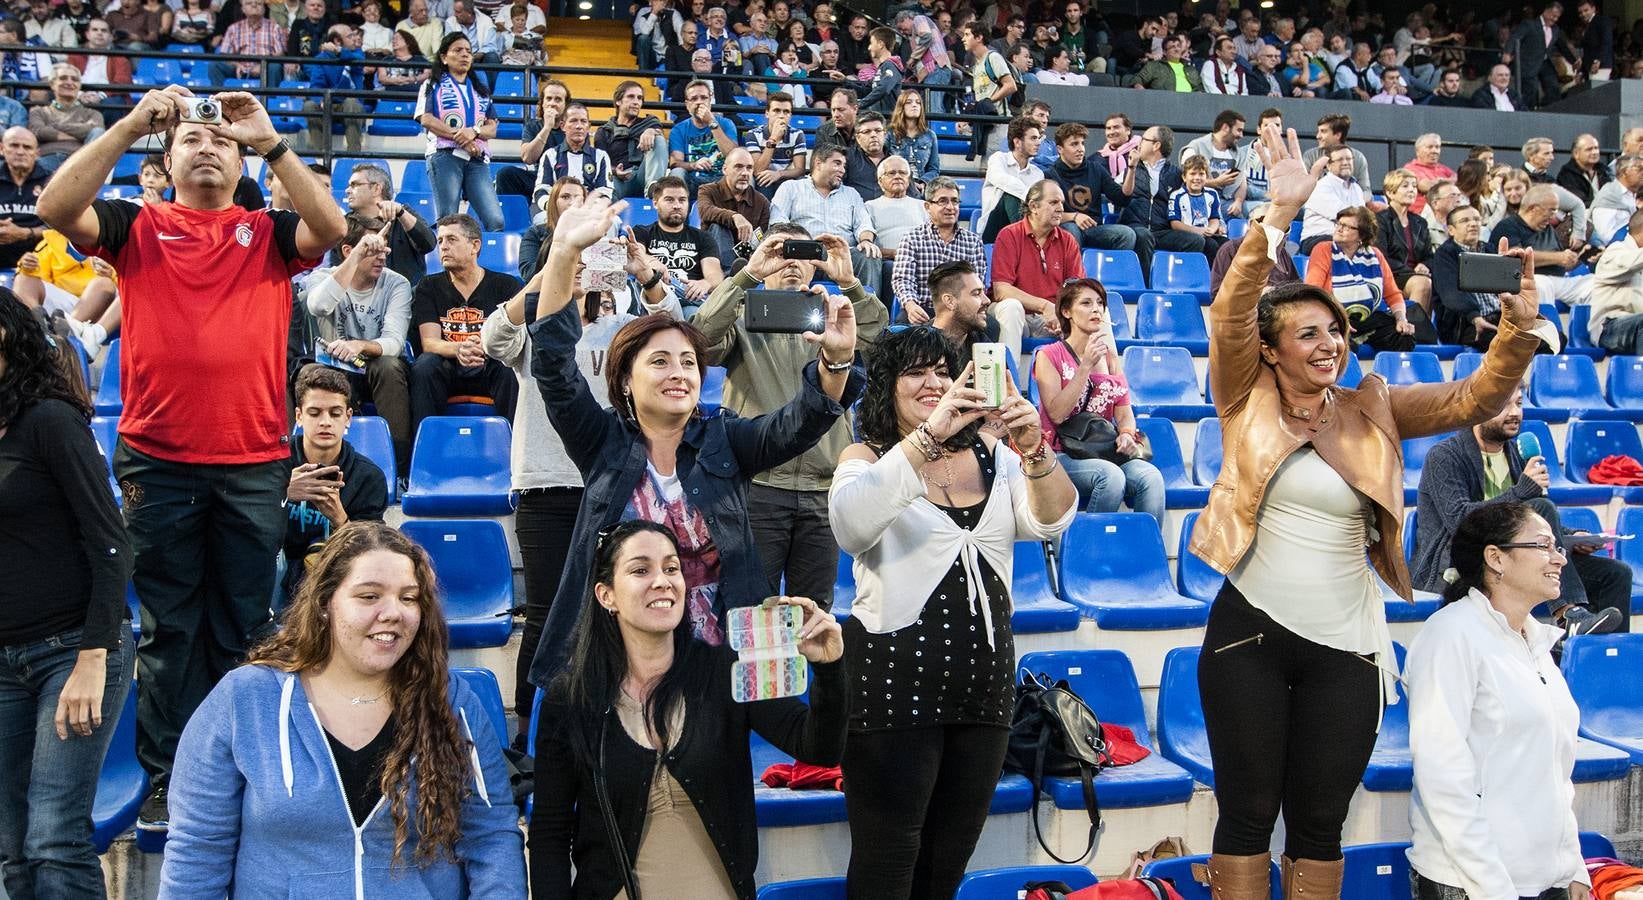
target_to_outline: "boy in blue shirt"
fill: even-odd
[[[1209,173],[1208,161],[1203,156],[1193,156],[1182,165],[1183,186],[1172,193],[1169,202],[1169,220],[1172,231],[1186,233],[1176,237],[1197,245],[1187,248],[1189,253],[1194,250],[1204,253],[1211,261],[1227,239],[1218,192],[1204,190]],[[1184,236],[1190,235],[1198,239],[1192,242]]]

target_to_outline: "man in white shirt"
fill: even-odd
[[[832,234],[842,238],[851,249],[852,263],[857,277],[869,293],[878,296],[882,278],[881,251],[875,240],[877,228],[858,191],[843,184],[846,167],[845,149],[835,144],[828,144],[813,151],[810,177],[785,181],[777,190],[771,202],[771,223],[795,222],[813,236]]]
[[[574,102],[567,106],[563,117],[565,142],[546,151],[539,161],[537,180],[533,196],[533,205],[545,215],[547,203],[554,184],[562,177],[576,177],[588,192],[612,189],[614,176],[610,159],[606,151],[595,146],[589,135],[589,112],[583,104]]]
[[[1209,176],[1204,186],[1218,191],[1227,207],[1227,215],[1234,217],[1242,217],[1244,197],[1243,176],[1239,166],[1240,151],[1236,143],[1244,137],[1245,118],[1235,110],[1224,110],[1214,119],[1212,132],[1188,143],[1181,152],[1181,164],[1194,157],[1203,157],[1209,165]]]
[[[1359,41],[1354,44],[1351,55],[1336,65],[1332,74],[1336,93],[1343,99],[1350,97],[1362,101],[1367,101],[1380,91],[1380,77],[1372,65],[1374,58],[1372,48],[1367,42]]]
[[[1010,150],[994,152],[988,159],[982,191],[981,232],[984,243],[993,241],[1001,229],[1022,218],[1024,199],[1032,185],[1045,177],[1042,170],[1030,161],[1038,154],[1043,135],[1042,127],[1032,119],[1018,117],[1009,123],[1007,135]]]
[[[43,45],[50,48],[71,48],[79,46],[78,35],[70,21],[65,17],[54,14],[51,4],[46,0],[31,0],[29,7],[29,15],[23,21],[26,38],[39,38]],[[56,59],[60,63],[64,59],[59,55]]]
[[[1215,40],[1212,57],[1203,64],[1201,74],[1205,92],[1210,94],[1242,96],[1249,94],[1246,74],[1238,62],[1238,54],[1233,39],[1223,35]]]
[[[1382,90],[1371,98],[1369,102],[1384,105],[1412,106],[1413,102],[1408,95],[1408,88],[1403,82],[1401,70],[1396,68],[1388,68],[1381,74]]]
[[[497,30],[493,21],[484,13],[477,10],[473,0],[453,0],[452,12],[445,22],[446,33],[460,31],[469,37],[475,63],[499,63],[500,59],[497,41]]]
[[[1238,162],[1243,192],[1244,209],[1247,213],[1254,205],[1267,199],[1269,184],[1264,163],[1260,159],[1256,147],[1260,142],[1259,137],[1240,148]],[[1284,133],[1282,113],[1278,108],[1269,108],[1262,111],[1258,120],[1257,134],[1263,133],[1270,124],[1278,129],[1280,134]]]
[[[875,241],[881,249],[883,259],[893,261],[904,237],[914,229],[929,223],[929,216],[923,201],[907,196],[911,180],[910,166],[904,158],[892,155],[884,158],[877,166],[878,184],[883,194],[865,204],[876,228]]]
[[[1336,147],[1346,146],[1347,140],[1352,122],[1350,116],[1342,113],[1332,113],[1323,115],[1318,121],[1315,135],[1317,142],[1317,146],[1303,154],[1302,163],[1310,168],[1319,157],[1323,156]],[[1360,185],[1370,184],[1367,158],[1358,150],[1349,148],[1353,161],[1352,175]]]
[[[677,42],[683,23],[681,15],[668,0],[649,0],[649,4],[636,15],[633,28],[637,41],[639,67],[646,70],[655,69],[656,63],[665,59],[669,45]],[[533,4],[526,4],[531,9],[537,9]]]
[[[1593,243],[1600,244],[1608,243],[1629,221],[1638,208],[1637,190],[1643,189],[1643,156],[1621,156],[1613,165],[1617,177],[1599,189],[1593,202],[1590,213]]]
[[[1329,151],[1325,174],[1320,178],[1316,187],[1303,208],[1304,221],[1302,230],[1301,253],[1308,256],[1316,244],[1332,239],[1336,218],[1342,209],[1366,205],[1366,192],[1353,176],[1353,152],[1345,146],[1338,146]]]
[[[1488,83],[1478,89],[1472,96],[1474,108],[1492,109],[1509,112],[1527,109],[1521,96],[1511,88],[1512,74],[1511,67],[1503,63],[1493,66],[1488,77]]]

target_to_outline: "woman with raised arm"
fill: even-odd
[[[726,415],[704,418],[698,409],[707,340],[693,325],[662,315],[646,315],[626,324],[612,337],[603,368],[612,409],[602,408],[576,362],[575,349],[582,332],[581,317],[569,300],[581,252],[606,236],[624,205],[595,194],[561,213],[546,260],[529,289],[539,293],[535,322],[529,326],[533,373],[552,424],[585,485],[570,554],[537,648],[530,681],[545,689],[569,657],[572,632],[586,598],[596,533],[622,520],[645,519],[666,525],[678,541],[687,582],[686,611],[698,637],[713,645],[723,643],[722,615],[728,608],[758,604],[773,592],[756,551],[745,511],[752,475],[793,459],[815,445],[862,392],[866,377],[855,364],[856,326],[853,311],[844,297],[827,296],[824,331],[803,336],[818,348],[818,358],[805,366],[802,389],[785,407],[755,419]]]
[[[1257,150],[1272,179],[1267,219],[1247,234],[1211,308],[1210,378],[1226,449],[1222,468],[1192,537],[1191,551],[1228,577],[1211,610],[1198,672],[1219,810],[1209,874],[1217,900],[1263,900],[1269,896],[1270,839],[1281,807],[1285,820],[1284,877],[1286,898],[1338,899],[1342,880],[1341,832],[1351,797],[1368,764],[1384,702],[1393,702],[1396,667],[1378,576],[1407,600],[1412,592],[1402,550],[1403,492],[1402,439],[1444,433],[1487,419],[1504,406],[1534,355],[1537,297],[1531,274],[1516,294],[1503,294],[1500,331],[1475,375],[1451,383],[1392,386],[1371,374],[1354,390],[1337,385],[1350,351],[1347,314],[1327,289],[1303,283],[1263,290],[1288,226],[1314,189],[1322,167],[1305,170],[1294,130],[1283,141],[1274,126],[1262,134]]]

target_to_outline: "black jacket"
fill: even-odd
[[[344,484],[339,496],[350,521],[359,520],[381,521],[387,502],[387,488],[384,473],[372,460],[355,450],[349,442],[343,439],[337,463]],[[309,502],[286,503],[287,525],[283,546],[287,566],[284,584],[288,597],[293,595],[304,573],[306,557],[321,548],[331,534],[332,525],[329,519]],[[291,469],[305,463],[302,439],[292,439]]]
[[[1576,195],[1583,206],[1590,207],[1595,197],[1596,191],[1612,180],[1607,168],[1601,162],[1596,166],[1597,186],[1595,190],[1574,161],[1570,160],[1561,167],[1557,175],[1555,183]]]
[[[1434,298],[1438,301],[1434,308],[1434,323],[1441,338],[1447,342],[1458,342],[1462,328],[1475,317],[1485,315],[1481,302],[1482,295],[1461,291],[1458,285],[1458,255],[1466,250],[1451,238],[1436,249],[1429,264],[1432,275]]]
[[[728,690],[732,655],[727,651],[716,657],[719,702],[687,706],[682,734],[662,761],[688,794],[740,899],[753,900],[759,848],[748,732],[755,731],[783,752],[815,765],[837,766],[843,754],[849,709],[845,661],[812,666],[809,706],[797,698],[732,703]],[[536,793],[529,831],[531,896],[585,900],[611,900],[623,887],[623,876],[595,797],[593,771],[579,761],[560,724],[567,714],[562,678],[543,700],[538,720]],[[657,754],[632,741],[614,713],[606,713],[605,785],[624,846],[631,861],[638,852]],[[666,892],[646,893],[661,898]]]
[[[1490,86],[1485,84],[1472,94],[1472,101],[1471,105],[1475,108],[1486,109],[1494,109],[1495,105]],[[1526,111],[1526,107],[1520,93],[1508,87],[1507,96],[1515,111]]]
[[[1407,232],[1399,221],[1394,210],[1389,206],[1376,214],[1377,224],[1377,237],[1375,243],[1383,252],[1399,285],[1412,273],[1415,264],[1426,263],[1429,269],[1433,251],[1428,224],[1422,216],[1412,213],[1407,216],[1408,226]],[[1412,242],[1413,254],[1409,251]]]
[[[1109,173],[1101,158],[1087,156],[1082,166],[1075,169],[1069,166],[1059,157],[1045,174],[1063,188],[1066,213],[1082,213],[1095,219],[1099,225],[1104,220],[1105,207],[1103,200],[1111,204],[1114,211],[1125,209],[1130,199],[1123,194],[1122,187]]]
[[[1434,92],[1425,99],[1424,103],[1429,106],[1453,108],[1470,108],[1477,105],[1474,100],[1475,96],[1469,97],[1463,94],[1457,94],[1453,96],[1444,96]],[[1493,100],[1489,99],[1489,106],[1493,106]]]
[[[1146,227],[1156,234],[1170,231],[1169,202],[1172,193],[1183,186],[1182,170],[1174,163],[1166,159],[1158,174],[1160,185],[1156,194],[1151,193],[1151,174],[1146,164],[1138,162],[1129,169],[1134,173],[1133,192],[1120,216],[1120,224],[1136,227]]]
[[[1431,448],[1424,462],[1418,492],[1417,532],[1411,569],[1412,583],[1417,589],[1440,592],[1445,588],[1441,573],[1449,566],[1451,540],[1460,522],[1467,514],[1489,502],[1527,500],[1542,496],[1543,490],[1536,482],[1523,476],[1524,461],[1514,441],[1507,441],[1504,447],[1510,476],[1517,483],[1494,501],[1482,501],[1484,486],[1483,458],[1472,431],[1469,427]]]
[[[1247,71],[1247,88],[1249,96],[1269,97],[1274,96],[1271,92],[1275,87],[1278,92],[1277,96],[1288,96],[1288,91],[1279,72],[1273,72],[1270,76],[1252,65]]]
[[[1599,61],[1602,68],[1612,68],[1615,62],[1614,53],[1614,33],[1613,20],[1599,13],[1586,25],[1580,44],[1583,66],[1589,67],[1594,60]]]
[[[858,146],[852,145],[846,149],[846,171],[844,184],[855,189],[861,196],[864,202],[881,196],[883,192],[877,181],[877,164],[870,160]]]

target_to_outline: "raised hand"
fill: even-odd
[[[126,116],[125,121],[130,122],[142,134],[162,133],[180,121],[181,111],[180,99],[194,96],[191,90],[181,85],[170,85],[165,88],[145,92],[138,102]]]
[[[250,93],[241,91],[217,93],[213,98],[221,108],[223,124],[211,124],[206,126],[213,134],[229,138],[244,146],[249,146],[260,153],[270,150],[279,142],[280,137],[267,112],[258,99]]]
[[[840,237],[830,234],[823,234],[818,239],[827,251],[827,259],[822,262],[820,267],[827,278],[836,284],[846,285],[857,280],[855,275],[849,246]]]
[[[1299,210],[1311,195],[1324,168],[1326,160],[1321,156],[1309,170],[1302,162],[1302,155],[1296,130],[1292,128],[1287,131],[1287,141],[1275,125],[1269,124],[1262,132],[1256,147],[1257,153],[1268,174],[1270,203],[1292,210]]]
[[[981,418],[991,411],[981,405],[986,399],[985,394],[970,384],[973,375],[974,361],[968,363],[951,385],[926,420],[929,432],[937,441],[945,441],[974,421]]]
[[[627,206],[626,200],[613,203],[602,194],[595,193],[584,198],[562,212],[553,233],[553,245],[579,252],[597,242],[609,232]]]
[[[1502,305],[1503,317],[1522,330],[1532,327],[1539,314],[1538,292],[1534,272],[1534,251],[1529,247],[1509,248],[1506,238],[1501,238],[1497,248],[1500,255],[1520,257],[1523,265],[1518,292],[1496,294]]]
[[[843,653],[842,629],[837,620],[831,613],[821,609],[810,598],[782,596],[775,599],[778,604],[800,607],[804,615],[797,649],[810,663],[831,663],[841,658]]]
[[[1037,408],[1022,396],[1016,386],[1013,377],[1006,373],[1006,397],[996,412],[996,417],[1008,431],[1018,451],[1025,455],[1035,452],[1043,439],[1040,416]]]
[[[853,307],[847,298],[836,295],[825,296],[825,328],[820,334],[808,331],[803,333],[803,340],[819,346],[825,361],[839,363],[854,355],[856,343],[856,326]],[[818,293],[824,290],[821,286],[812,286],[811,290]]]

